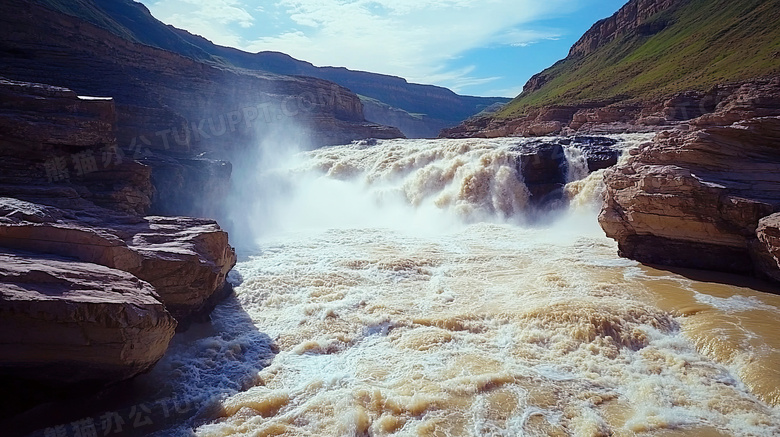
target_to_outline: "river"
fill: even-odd
[[[240,236],[241,259],[235,270],[236,298],[218,307],[207,330],[180,336],[150,377],[162,379],[178,397],[199,406],[195,419],[159,435],[194,433],[199,436],[538,436],[555,435],[772,436],[780,433],[780,296],[759,291],[760,285],[723,275],[660,270],[618,257],[616,243],[605,237],[597,222],[602,172],[587,175],[577,148],[566,150],[569,161],[568,207],[532,214],[528,194],[509,152],[519,139],[469,140],[394,140],[325,148],[276,160],[274,166],[260,170],[248,191],[258,193],[257,205],[244,199],[244,225],[255,222],[254,233]],[[626,149],[649,138],[628,135],[617,137]]]

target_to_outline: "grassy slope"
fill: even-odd
[[[652,18],[652,22],[667,22],[666,28],[653,35],[627,34],[584,57],[562,60],[543,73],[554,78],[535,92],[521,94],[496,115],[497,119],[524,115],[529,109],[549,105],[565,105],[616,99],[648,100],[691,89],[707,89],[718,83],[754,78],[780,73],[780,0],[689,0]]]

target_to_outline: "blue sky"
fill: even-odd
[[[269,50],[279,51],[320,66],[341,66],[353,69],[401,76],[412,82],[445,86],[461,94],[514,97],[531,76],[566,56],[571,45],[597,20],[612,15],[628,0],[287,0],[265,1],[237,0],[141,0],[161,21],[203,36],[216,43],[253,52]]]

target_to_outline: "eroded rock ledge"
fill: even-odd
[[[607,171],[605,178],[607,188],[606,199],[598,220],[608,236],[618,241],[621,255],[643,262],[758,275],[777,281],[780,277],[778,262],[780,247],[779,217],[776,213],[780,210],[780,116],[752,118],[726,126],[711,126],[689,132],[671,131],[659,134],[654,141],[634,150],[627,163]],[[694,123],[704,127],[713,121],[714,116],[706,116]],[[728,118],[728,113],[722,113],[718,116]]]
[[[780,76],[739,82],[719,84],[706,91],[689,90],[653,101],[597,101],[573,105],[548,106],[530,110],[526,115],[509,119],[496,119],[488,117],[470,119],[458,126],[441,131],[440,138],[488,138],[508,136],[591,135],[658,132],[679,127],[687,128],[689,124],[699,127],[730,124],[748,118],[780,114]]]
[[[176,326],[176,321],[165,309],[153,287],[148,283],[126,272],[97,265],[54,256],[11,251],[0,247],[0,274],[3,278],[0,288],[0,370],[4,377],[43,381],[57,385],[125,380],[147,369],[163,356]]]
[[[209,312],[218,299],[231,291],[225,277],[237,260],[226,234],[214,220],[180,217],[147,216],[156,192],[149,167],[117,151],[116,114],[113,99],[82,97],[68,89],[39,84],[0,80],[0,214],[0,385],[10,400],[15,392],[25,394],[28,382],[40,387],[97,387],[124,380],[149,369],[162,357],[176,329]]]
[[[127,272],[151,284],[168,311],[179,321],[186,322],[191,317],[207,310],[214,294],[224,289],[226,276],[237,260],[235,253],[228,243],[228,236],[214,220],[180,217],[162,217],[152,216],[141,218],[122,215],[95,207],[88,211],[101,217],[97,220],[81,221],[77,215],[79,211],[65,210],[8,198],[0,198],[0,247],[4,247],[63,256]]]

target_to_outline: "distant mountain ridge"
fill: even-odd
[[[219,46],[202,37],[160,22],[154,18],[144,5],[131,0],[34,0],[40,4],[63,13],[76,16],[126,39],[177,53],[195,60],[284,75],[295,75],[308,76],[332,81],[366,98],[362,99],[369,121],[399,127],[409,137],[436,137],[442,128],[451,127],[495,104],[509,102],[509,98],[461,96],[444,87],[410,83],[399,77],[353,70],[340,67],[317,67],[312,64],[278,52],[262,52],[254,54],[228,47]]]

